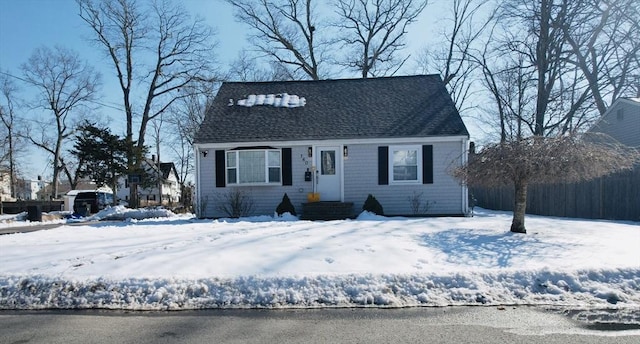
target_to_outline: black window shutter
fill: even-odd
[[[225,151],[223,150],[215,150],[216,178],[216,187],[226,187],[226,176]]]
[[[292,148],[282,148],[282,185],[292,185]]]
[[[433,184],[433,145],[422,145],[422,164],[423,184]]]
[[[378,146],[378,185],[389,185],[389,178],[388,173],[389,169],[388,165],[389,155],[388,150],[389,150],[388,146]]]

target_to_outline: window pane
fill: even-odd
[[[236,169],[234,168],[232,169],[228,169],[227,172],[227,183],[229,184],[233,184],[237,183]]]
[[[335,167],[336,167],[335,162],[335,153],[334,149],[329,151],[321,151],[321,174],[324,175],[334,175],[336,174]]]
[[[265,151],[242,151],[238,153],[239,183],[265,183]]]
[[[268,152],[269,156],[268,161],[270,167],[279,167],[280,165],[280,152],[278,151],[270,151]]]
[[[227,152],[226,157],[227,155],[227,167],[236,167],[236,152]]]
[[[416,165],[417,167],[417,151],[415,150],[403,150],[401,151],[394,151],[393,160],[394,167],[395,166]]]
[[[269,170],[269,182],[271,182],[275,183],[280,182],[280,168],[278,167],[270,167]]]
[[[418,180],[418,165],[417,150],[393,150],[393,181],[414,181]]]
[[[393,180],[397,181],[406,180],[414,181],[417,180],[417,166],[394,166],[393,171]]]

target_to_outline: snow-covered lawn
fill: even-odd
[[[317,222],[298,220],[294,217],[257,217],[238,220],[201,220],[183,216],[85,224],[63,225],[55,229],[0,236],[0,309],[93,308],[144,310],[269,307],[338,307],[371,306],[389,307],[467,305],[549,305],[596,309],[613,308],[630,314],[640,312],[640,223],[585,220],[527,216],[527,235],[509,233],[511,214],[480,209],[475,217],[419,218],[386,218],[364,213],[356,220]]]

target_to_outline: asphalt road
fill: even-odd
[[[20,233],[25,233],[43,230],[53,229],[58,227],[65,226],[76,226],[89,225],[99,223],[103,223],[107,221],[86,221],[88,222],[68,223],[45,223],[47,222],[39,223],[35,223],[28,226],[20,226],[8,227],[0,228],[0,235]]]
[[[218,310],[144,313],[112,311],[31,311],[27,312],[7,311],[0,312],[0,343],[14,344],[23,343],[281,343],[513,343],[569,344],[574,343],[615,343],[620,344],[640,342],[640,326],[629,327],[592,325],[575,321],[561,314],[528,307],[449,307],[443,308],[371,309],[277,310]]]

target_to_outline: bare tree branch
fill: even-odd
[[[427,4],[427,0],[336,0],[336,10],[338,18],[335,24],[339,29],[339,40],[346,49],[345,55],[339,59],[339,63],[351,69],[359,72],[363,78],[388,75],[390,71],[397,71],[407,59],[405,58],[398,60],[397,55],[401,49],[405,47],[404,39],[408,26],[414,22]]]
[[[251,41],[262,52],[283,66],[292,67],[294,76],[299,69],[305,76],[313,80],[319,80],[327,74],[321,71],[321,66],[324,62],[325,48],[325,43],[318,39],[317,33],[322,31],[326,35],[327,29],[322,20],[317,14],[312,0],[225,0],[234,7],[237,20],[246,24],[253,30]]]

